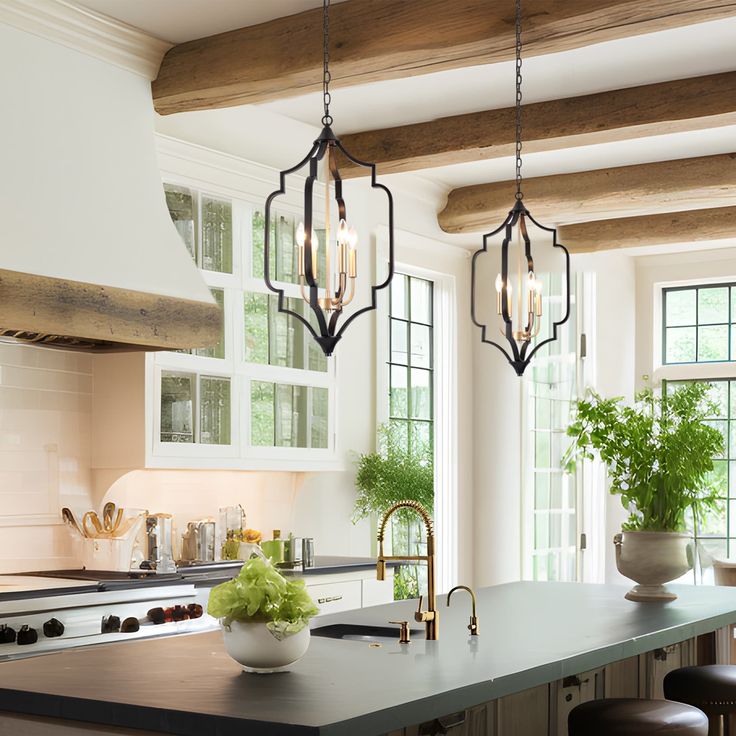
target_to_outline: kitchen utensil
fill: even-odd
[[[105,530],[110,533],[115,534],[122,523],[124,513],[124,509],[118,507],[116,512],[116,505],[112,502],[107,502],[103,508],[103,526]]]
[[[188,561],[205,562],[211,562],[215,560],[216,538],[216,526],[214,520],[210,519],[206,519],[198,521],[188,522],[187,529],[182,536],[182,560]]]
[[[141,565],[147,564],[159,574],[171,573],[176,572],[173,548],[174,539],[173,518],[171,514],[159,513],[147,515],[145,525],[145,540],[144,561]]]
[[[87,536],[79,524],[73,512],[67,507],[63,507],[61,510],[62,517],[64,521],[67,525],[78,533],[82,537]]]
[[[122,522],[124,513],[124,509],[118,509],[115,514],[115,504],[107,503],[103,511],[103,517],[101,521],[96,511],[89,511],[85,513],[82,524],[85,534],[89,537],[98,537],[102,538],[115,536]]]
[[[88,511],[83,515],[82,526],[86,536],[90,538],[103,537],[105,534],[104,528],[96,512],[94,511]]]
[[[89,570],[104,570],[128,572],[132,568],[137,568],[144,555],[139,551],[136,556],[138,564],[134,565],[132,561],[135,552],[137,536],[142,529],[147,515],[143,512],[129,518],[118,528],[115,536],[107,535],[102,537],[88,538],[82,540],[80,556],[83,567]]]

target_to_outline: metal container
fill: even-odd
[[[302,563],[303,555],[303,538],[290,536],[288,539],[284,540],[284,562],[293,565],[298,565]]]
[[[302,566],[305,568],[309,568],[314,567],[315,562],[314,557],[314,538],[302,538]]]
[[[187,529],[182,536],[182,560],[198,562],[214,562],[216,546],[216,523],[210,519],[188,522]]]
[[[140,566],[155,570],[159,574],[173,573],[177,571],[174,559],[174,526],[172,514],[157,513],[147,515],[145,526],[145,538],[144,561]]]

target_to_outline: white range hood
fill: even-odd
[[[0,118],[0,334],[55,346],[97,350],[126,349],[173,349],[213,344],[219,339],[222,315],[172,223],[167,210],[156,157],[150,77],[98,57],[85,27],[84,34],[70,22],[80,10],[55,0],[4,0],[0,13],[0,86],[3,102]],[[50,16],[49,33],[37,32],[44,24],[26,16],[39,9]],[[52,37],[63,23],[53,21],[58,8],[71,44]],[[86,40],[90,54],[73,47],[80,37]],[[97,24],[104,18],[87,14]]]

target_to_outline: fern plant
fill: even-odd
[[[724,452],[724,441],[721,432],[707,422],[707,418],[718,414],[717,404],[709,398],[710,386],[704,383],[687,383],[671,392],[656,393],[650,388],[637,394],[633,406],[626,406],[621,398],[605,399],[592,391],[586,399],[577,402],[575,419],[566,432],[573,439],[562,461],[571,470],[577,461],[598,454],[607,467],[611,483],[610,492],[621,496],[622,503],[631,515],[622,528],[631,531],[685,531],[689,512],[697,524],[709,509],[715,508],[719,497],[711,476],[714,469],[713,459]]]

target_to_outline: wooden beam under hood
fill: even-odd
[[[571,253],[586,253],[637,247],[666,245],[680,243],[689,243],[727,239],[736,239],[736,206],[666,213],[636,217],[620,218],[567,225],[558,228],[558,237]]]
[[[581,222],[628,216],[736,205],[736,152],[716,155],[659,162],[526,179],[523,184],[524,200],[534,218],[543,224]],[[438,215],[439,226],[447,233],[482,232],[496,227],[504,220],[513,204],[514,184],[507,181],[464,187],[450,191],[445,208]]]
[[[582,96],[523,105],[524,153],[566,149],[648,136],[694,131],[736,123],[736,71],[623,89]],[[426,122],[341,136],[342,143],[357,159],[377,163],[379,174],[390,174],[514,155],[515,108],[504,108],[448,117]],[[344,177],[357,176],[368,171],[345,160],[340,169]]]
[[[11,336],[18,332],[20,339],[42,345],[104,352],[116,350],[171,350],[214,345],[220,340],[222,326],[222,312],[217,304],[184,299],[0,269],[0,335]]]
[[[493,3],[485,0],[348,0],[331,7],[331,73],[334,87],[355,85],[513,59],[513,1]],[[167,52],[152,88],[155,108],[161,114],[251,104],[313,92],[320,88],[322,76],[322,9],[318,8],[256,25],[176,45]],[[563,51],[603,42],[736,15],[736,0],[662,0],[647,3],[640,0],[537,0],[524,6],[524,52],[526,57]]]

